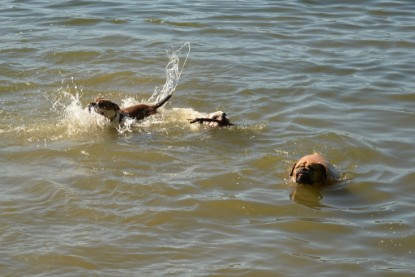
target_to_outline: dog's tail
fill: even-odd
[[[167,95],[164,99],[163,99],[159,102],[154,105],[154,108],[157,109],[165,104],[172,96],[172,94]]]

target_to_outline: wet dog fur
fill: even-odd
[[[88,111],[97,113],[107,118],[112,122],[120,123],[127,117],[138,120],[141,120],[149,116],[153,115],[157,113],[157,109],[164,105],[171,97],[172,95],[170,94],[163,99],[157,103],[153,105],[141,104],[135,105],[121,109],[117,104],[107,99],[103,98],[97,98],[94,102],[89,103],[88,107]]]
[[[339,179],[339,175],[336,169],[322,156],[320,154],[314,153],[314,154],[305,156],[298,160],[293,166],[290,175],[293,181],[299,184],[310,185],[328,185],[334,182]]]
[[[235,125],[233,124],[232,124],[227,116],[225,112],[220,111],[216,111],[216,112],[209,114],[208,117],[202,117],[193,119],[189,119],[190,124],[196,123],[203,124],[207,125],[211,127],[226,127]]]

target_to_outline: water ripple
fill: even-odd
[[[2,256],[0,267],[4,275],[52,276],[208,275],[289,276],[317,274],[410,275],[414,273],[413,169],[414,160],[413,123],[415,95],[413,91],[414,5],[411,1],[365,1],[345,3],[298,0],[288,1],[159,1],[144,3],[132,1],[7,1],[0,8],[2,40],[0,71],[0,197]],[[188,41],[192,47],[180,79],[173,82],[174,96],[156,116],[122,127],[111,124],[101,117],[92,115],[84,108],[93,99],[101,95],[123,105],[151,102],[163,93],[172,52]],[[330,188],[319,189],[294,185],[287,176],[297,158],[315,151],[324,154],[341,172],[341,181]],[[224,110],[236,125],[228,130],[189,125],[188,120],[217,110]]]

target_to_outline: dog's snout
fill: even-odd
[[[92,102],[88,104],[88,111],[91,112],[91,109],[95,107],[96,105],[96,103],[94,102]]]
[[[310,184],[312,183],[310,171],[308,168],[303,167],[297,171],[296,178],[295,178],[297,183],[306,184]]]
[[[297,172],[303,174],[310,172],[309,171],[309,169],[305,167],[303,167]]]

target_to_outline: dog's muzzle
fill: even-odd
[[[88,108],[88,112],[90,113],[94,113],[102,115],[104,115],[104,114],[99,108],[99,104],[94,102],[92,102],[86,107]]]
[[[312,184],[311,175],[310,170],[306,168],[301,168],[296,174],[296,182],[302,184]]]
[[[91,111],[96,112],[97,103],[93,102],[92,102],[88,104],[87,109],[88,107],[88,112],[90,113],[93,112]]]

